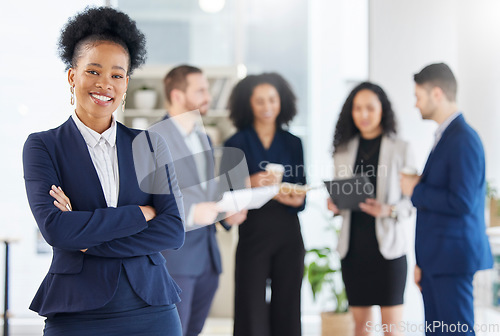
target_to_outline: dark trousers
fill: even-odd
[[[301,238],[286,245],[269,243],[266,248],[259,244],[238,245],[236,258],[234,336],[301,336],[300,296],[304,265],[304,248]],[[270,279],[272,293],[270,303],[266,302],[266,285]]]
[[[126,336],[178,336],[182,335],[179,317],[175,304],[160,306],[150,306],[137,295],[132,287],[124,270],[122,270],[114,297],[103,307],[93,310],[71,313],[61,313],[50,317],[45,320],[44,336]]]
[[[177,303],[177,307],[181,322],[183,332],[183,336],[196,336],[200,334],[202,330],[210,309],[212,301],[218,286],[219,278],[219,274],[213,269],[212,265],[208,265],[204,272],[198,276],[171,275],[183,292],[180,294],[181,302]]]
[[[445,335],[456,336],[465,335],[469,336],[474,335],[473,287],[472,283],[474,274],[429,275],[422,271],[422,275],[421,284],[424,303],[426,327],[426,335],[440,336]]]

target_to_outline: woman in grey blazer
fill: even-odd
[[[403,311],[403,296],[405,287],[407,270],[406,252],[407,244],[406,234],[407,226],[403,221],[410,217],[413,209],[410,201],[402,195],[399,183],[400,173],[404,167],[414,167],[408,144],[396,137],[396,122],[389,98],[380,86],[365,81],[353,89],[344,104],[337,123],[334,138],[334,175],[336,179],[348,178],[357,175],[366,175],[375,187],[375,197],[359,204],[359,210],[340,210],[329,198],[328,208],[343,219],[338,245],[338,251],[341,257],[342,272],[350,307],[354,317],[356,326],[356,336],[369,334],[370,327],[374,328],[372,320],[372,306],[376,305],[381,306],[382,325],[393,326],[392,335],[397,335],[401,332],[395,329],[401,322]]]

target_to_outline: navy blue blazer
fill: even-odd
[[[178,177],[178,183],[183,196],[184,211],[189,212],[190,208],[197,203],[217,200],[217,187],[214,177],[214,159],[211,142],[206,134],[198,132],[204,152],[196,155],[205,155],[207,183],[206,189],[201,187],[195,160],[184,140],[183,136],[172,122],[167,121],[170,117],[167,115],[163,120],[148,129],[162,136],[168,144],[173,160],[175,171],[179,172]],[[216,238],[216,231],[215,224],[203,226],[187,232],[185,242],[182,248],[178,250],[168,250],[161,252],[167,261],[169,271],[172,275],[193,276],[200,276],[209,265],[218,273],[222,273],[222,264],[218,244]]]
[[[120,178],[118,205],[115,209],[107,206],[100,182],[84,140],[73,120],[69,118],[64,124],[52,130],[31,134],[25,143],[23,152],[24,176],[29,204],[42,235],[53,248],[53,259],[47,275],[43,281],[30,307],[41,315],[49,316],[59,312],[76,312],[100,308],[110,301],[116,290],[121,270],[125,270],[135,292],[149,305],[164,305],[178,302],[180,289],[170,277],[160,251],[180,248],[184,240],[184,229],[181,215],[183,211],[177,207],[175,197],[182,197],[178,189],[174,170],[170,169],[167,173],[170,177],[170,186],[174,192],[167,195],[153,195],[141,191],[136,176],[132,152],[132,141],[141,131],[129,129],[117,122],[116,144]],[[48,193],[52,185],[60,186],[72,202],[73,212],[62,212],[53,205],[53,199]],[[155,208],[157,216],[147,223],[138,205],[149,205]],[[152,132],[149,136],[155,147],[167,149],[163,139]],[[88,249],[84,254],[80,249]]]
[[[484,209],[485,197],[485,160],[483,147],[480,139],[476,132],[467,124],[463,116],[459,115],[445,130],[442,137],[429,157],[423,172],[420,182],[414,189],[412,201],[417,210],[416,239],[415,247],[417,264],[425,272],[432,274],[458,274],[473,273],[478,270],[492,268],[492,256],[488,239],[485,230]]]

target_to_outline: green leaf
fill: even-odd
[[[321,291],[327,289],[331,294],[330,299],[336,301],[336,312],[345,312],[348,308],[347,296],[345,291],[345,287],[338,284],[339,278],[331,275],[341,271],[340,268],[332,268],[331,265],[339,263],[339,257],[336,251],[333,250],[329,247],[323,247],[321,248],[314,248],[307,251],[307,256],[306,260],[311,260],[311,262],[307,263],[304,268],[304,274],[307,278],[312,290],[313,300],[315,300]],[[336,230],[337,234],[338,236],[338,230]]]

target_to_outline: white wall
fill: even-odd
[[[420,114],[414,106],[414,86],[413,75],[426,65],[435,62],[445,61],[456,71],[456,66],[458,62],[457,47],[457,20],[454,0],[425,0],[419,1],[371,0],[370,27],[370,79],[380,84],[388,93],[398,118],[400,135],[411,142],[415,150],[420,169],[422,169],[433,141],[433,133],[437,126],[433,122],[421,120]]]
[[[308,110],[307,130],[308,140],[305,150],[308,183],[314,186],[323,184],[322,180],[332,180],[333,174],[332,147],[334,128],[343,103],[355,82],[366,80],[368,73],[368,0],[310,0],[309,5],[309,43],[307,47],[309,54],[309,88],[310,102]],[[328,219],[333,216],[326,208],[327,194],[325,188],[308,193],[306,210],[299,215],[306,249],[317,248],[327,246],[335,248],[334,232],[326,230]],[[305,279],[302,290],[302,313],[306,315],[317,314],[324,309],[333,308],[326,304],[331,295],[324,295],[317,303],[313,302],[309,283]]]
[[[385,88],[393,103],[399,122],[400,135],[412,143],[419,167],[422,169],[433,142],[433,135],[436,125],[430,121],[422,121],[419,112],[415,107],[413,74],[418,72],[426,65],[437,62],[445,62],[451,67],[457,77],[459,89],[458,104],[467,119],[478,132],[484,143],[487,160],[487,176],[500,184],[500,168],[498,144],[500,139],[500,117],[498,95],[500,88],[500,68],[497,63],[500,58],[500,25],[498,18],[500,3],[493,0],[468,1],[464,0],[421,0],[417,1],[403,0],[370,0],[370,79]],[[414,284],[409,280],[406,293],[405,320],[419,323],[424,315],[420,295]],[[413,254],[410,261],[414,262]]]
[[[431,145],[433,133],[436,127],[432,121],[421,121],[420,114],[414,106],[414,90],[413,74],[419,71],[427,64],[443,61],[450,65],[458,80],[458,103],[466,118],[482,137],[487,157],[487,176],[500,184],[500,152],[495,148],[500,139],[500,134],[497,130],[500,125],[500,102],[497,98],[500,87],[500,68],[498,64],[500,53],[500,23],[497,19],[500,8],[500,2],[493,0],[441,0],[437,1],[427,0],[415,1],[403,0],[372,0],[370,20],[370,79],[380,83],[388,92],[393,102],[400,121],[401,134],[414,144],[418,161],[423,165]]]
[[[94,3],[101,4],[105,1],[32,1],[0,1],[0,44],[2,48],[0,55],[0,63],[2,67],[0,74],[0,108],[2,119],[0,137],[0,151],[4,156],[2,163],[2,187],[3,191],[0,195],[0,236],[16,236],[21,240],[12,246],[10,253],[11,286],[10,295],[11,314],[16,317],[33,317],[37,315],[27,309],[50,264],[51,254],[39,256],[36,252],[36,238],[37,228],[27,202],[23,177],[21,156],[23,144],[29,133],[55,127],[62,123],[71,113],[69,86],[64,66],[57,56],[56,44],[61,28],[68,18],[89,4]],[[3,288],[4,248],[0,245],[0,286]],[[1,299],[3,303],[3,289]]]
[[[458,9],[457,31],[458,39],[458,50],[459,93],[458,99],[467,119],[478,132],[482,139],[485,149],[487,165],[487,176],[496,186],[500,191],[500,101],[499,97],[500,91],[500,22],[498,18],[500,11],[500,2],[495,0],[489,0],[467,1],[461,0]]]

